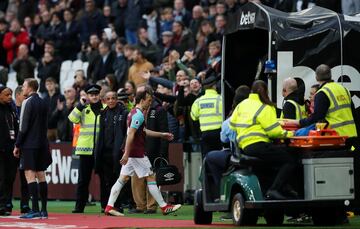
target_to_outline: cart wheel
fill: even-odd
[[[232,214],[233,224],[238,226],[243,225],[256,225],[258,218],[258,214],[257,216],[256,212],[246,209],[245,210],[244,199],[241,193],[237,193],[233,198],[232,203]]]
[[[211,224],[213,215],[212,212],[205,212],[203,206],[203,199],[202,194],[203,196],[203,190],[199,189],[201,190],[196,190],[195,194],[194,203],[194,223],[197,224]]]
[[[279,226],[283,224],[284,218],[284,211],[281,209],[273,209],[269,210],[266,210],[264,213],[264,217],[266,221],[267,225],[272,226]]]

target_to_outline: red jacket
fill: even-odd
[[[18,47],[22,44],[30,45],[30,41],[28,33],[25,31],[21,31],[16,35],[12,32],[7,32],[4,37],[3,43],[3,47],[7,50],[7,63],[10,64],[12,63],[18,50]],[[16,39],[16,43],[14,44],[13,45],[11,41],[14,36]]]

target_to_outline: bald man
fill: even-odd
[[[283,119],[294,119],[299,120],[306,117],[306,113],[304,101],[304,98],[300,98],[299,93],[297,93],[298,85],[297,86],[297,81],[293,78],[288,78],[284,80],[282,94],[284,98],[283,107],[283,109],[280,118]]]

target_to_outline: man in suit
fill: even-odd
[[[106,41],[102,41],[99,45],[99,55],[95,58],[93,62],[89,64],[88,71],[88,77],[93,80],[91,82],[95,83],[99,80],[100,80],[104,79],[106,75],[115,73],[114,72],[113,67],[114,59],[115,59],[114,55],[111,51],[111,44]]]

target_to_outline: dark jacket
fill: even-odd
[[[103,29],[107,27],[105,19],[100,10],[96,10],[96,11],[91,13],[87,12],[86,11],[84,15],[81,19],[80,24],[80,34],[81,42],[88,42],[91,34],[97,34],[99,38],[100,37],[102,36]]]
[[[16,137],[18,133],[18,127],[19,129],[18,122],[16,112],[10,104],[0,104],[0,153],[12,151],[13,147],[14,147],[15,139],[11,139],[10,134],[10,129],[14,131],[14,137]]]
[[[41,149],[48,150],[47,129],[47,118],[48,108],[44,100],[40,98],[38,94],[34,92],[30,97],[23,101],[21,110],[20,121],[19,133],[15,144],[18,148],[23,149]]]
[[[67,30],[66,24],[65,22],[62,28],[61,40],[62,40],[61,44],[62,46],[60,50],[61,56],[62,56],[64,60],[69,60],[67,59],[75,60],[77,54],[80,50],[81,44],[80,45],[79,31],[79,27],[77,23],[78,22],[72,21],[70,24],[69,28]]]
[[[60,111],[61,110],[56,109],[56,110],[52,112],[51,117],[52,120],[56,120],[57,122],[57,128],[58,136],[59,140],[64,141],[71,142],[73,138],[73,124],[68,118],[69,115],[73,109],[76,105],[75,101],[69,109],[66,105],[66,101],[64,101],[64,109]]]
[[[118,104],[114,109],[116,118],[115,119],[115,124],[114,128],[115,132],[114,141],[112,152],[112,154],[114,161],[114,173],[120,173],[120,165],[119,161],[121,158],[123,153],[122,150],[124,142],[126,136],[127,124],[126,124],[128,112],[126,108],[122,104]],[[106,114],[109,110],[108,106],[106,109],[101,112],[100,121],[100,126],[99,135],[97,139],[97,142],[95,150],[95,172],[97,173],[102,172],[98,170],[101,168],[102,158],[104,153],[105,147],[105,143],[104,139],[105,133],[105,126],[109,124],[109,120],[106,120]]]
[[[113,52],[110,52],[105,62],[106,63],[103,63],[103,59],[101,55],[99,54],[92,63],[89,63],[88,71],[87,74],[88,78],[93,80],[93,83],[95,83],[99,80],[104,79],[107,74],[111,74],[114,73],[113,66],[113,65],[115,58]]]
[[[162,132],[169,132],[167,115],[167,111],[163,109],[160,100],[154,99],[146,117],[147,122],[146,123],[146,128],[153,131]],[[168,148],[169,144],[168,141],[160,138],[148,137],[147,135],[145,142],[145,147],[147,155],[151,163],[153,164],[155,158],[160,156],[168,158]]]
[[[44,101],[45,101],[48,107],[48,128],[51,129],[55,129],[57,128],[57,124],[59,120],[58,117],[53,115],[53,114],[57,109],[57,104],[58,100],[63,101],[65,100],[64,96],[59,93],[61,92],[57,91],[54,95],[50,97],[48,94],[44,97]]]
[[[59,83],[60,73],[60,65],[54,60],[53,60],[50,62],[45,64],[45,66],[41,61],[38,68],[38,74],[37,76],[40,80],[41,78],[40,85],[40,92],[45,92],[46,90],[45,86],[45,82],[48,77],[52,77],[53,78]]]

